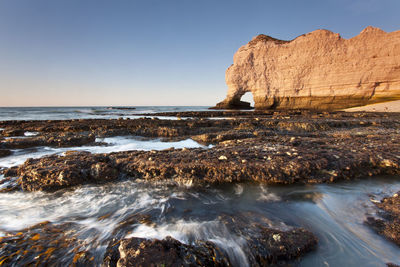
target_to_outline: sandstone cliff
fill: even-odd
[[[225,100],[217,104],[216,108],[244,108],[249,107],[248,103],[239,101],[243,94],[250,91],[253,95],[256,109],[338,109],[400,99],[400,31],[387,33],[378,28],[368,27],[358,35],[350,39],[343,39],[339,34],[326,30],[318,30],[300,36],[291,41],[283,41],[264,35],[259,35],[238,50],[234,56],[234,64],[229,67],[226,72],[226,82],[229,89]]]

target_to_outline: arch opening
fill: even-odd
[[[247,92],[241,96],[240,101],[246,102],[250,103],[250,107],[253,108],[254,108],[255,103],[254,100],[253,94],[251,92]]]

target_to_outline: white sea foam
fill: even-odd
[[[31,132],[27,131],[23,134],[28,137],[32,136],[36,136],[40,133],[38,132]]]
[[[83,150],[88,151],[94,153],[105,153],[125,151],[134,150],[162,150],[170,148],[174,148],[178,149],[185,148],[196,148],[205,147],[191,139],[173,142],[164,142],[159,139],[155,139],[147,140],[142,138],[122,137],[111,137],[107,138],[99,138],[95,141],[107,143],[107,146],[89,146],[77,147],[73,149],[79,150]]]
[[[236,195],[241,195],[243,192],[243,186],[240,184],[236,184],[234,190]]]
[[[139,191],[135,182],[129,181],[118,183],[107,186],[85,186],[76,188],[74,191],[66,191],[58,194],[39,192],[31,192],[27,193],[21,192],[4,193],[0,194],[0,230],[16,230],[31,226],[43,221],[59,222],[71,220],[67,218],[84,217],[88,218],[77,222],[90,228],[97,228],[99,231],[108,233],[112,231],[116,225],[122,220],[126,214],[149,210],[159,210],[161,214],[167,207],[169,198],[163,196],[153,195],[148,191],[143,188]],[[93,222],[107,211],[111,212],[112,216],[97,223]]]
[[[261,192],[260,193],[259,197],[256,199],[259,201],[270,202],[274,202],[279,201],[282,199],[274,193],[270,192],[269,193],[268,187],[264,186],[265,185],[260,185]]]

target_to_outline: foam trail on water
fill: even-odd
[[[258,198],[259,201],[272,202],[279,201],[282,199],[274,193],[270,192],[269,191],[267,187],[263,185],[260,185],[261,193],[260,191],[260,196]]]

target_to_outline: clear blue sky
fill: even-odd
[[[386,31],[400,30],[400,0],[283,0],[279,1],[255,0],[242,1],[204,0],[28,0],[0,0],[0,106],[115,105],[213,105],[224,98],[227,89],[224,78],[226,68],[232,63],[233,55],[239,47],[247,43],[253,36],[263,33],[281,39],[292,39],[304,33],[322,28],[337,32],[347,39],[355,35],[368,25],[379,27]]]

